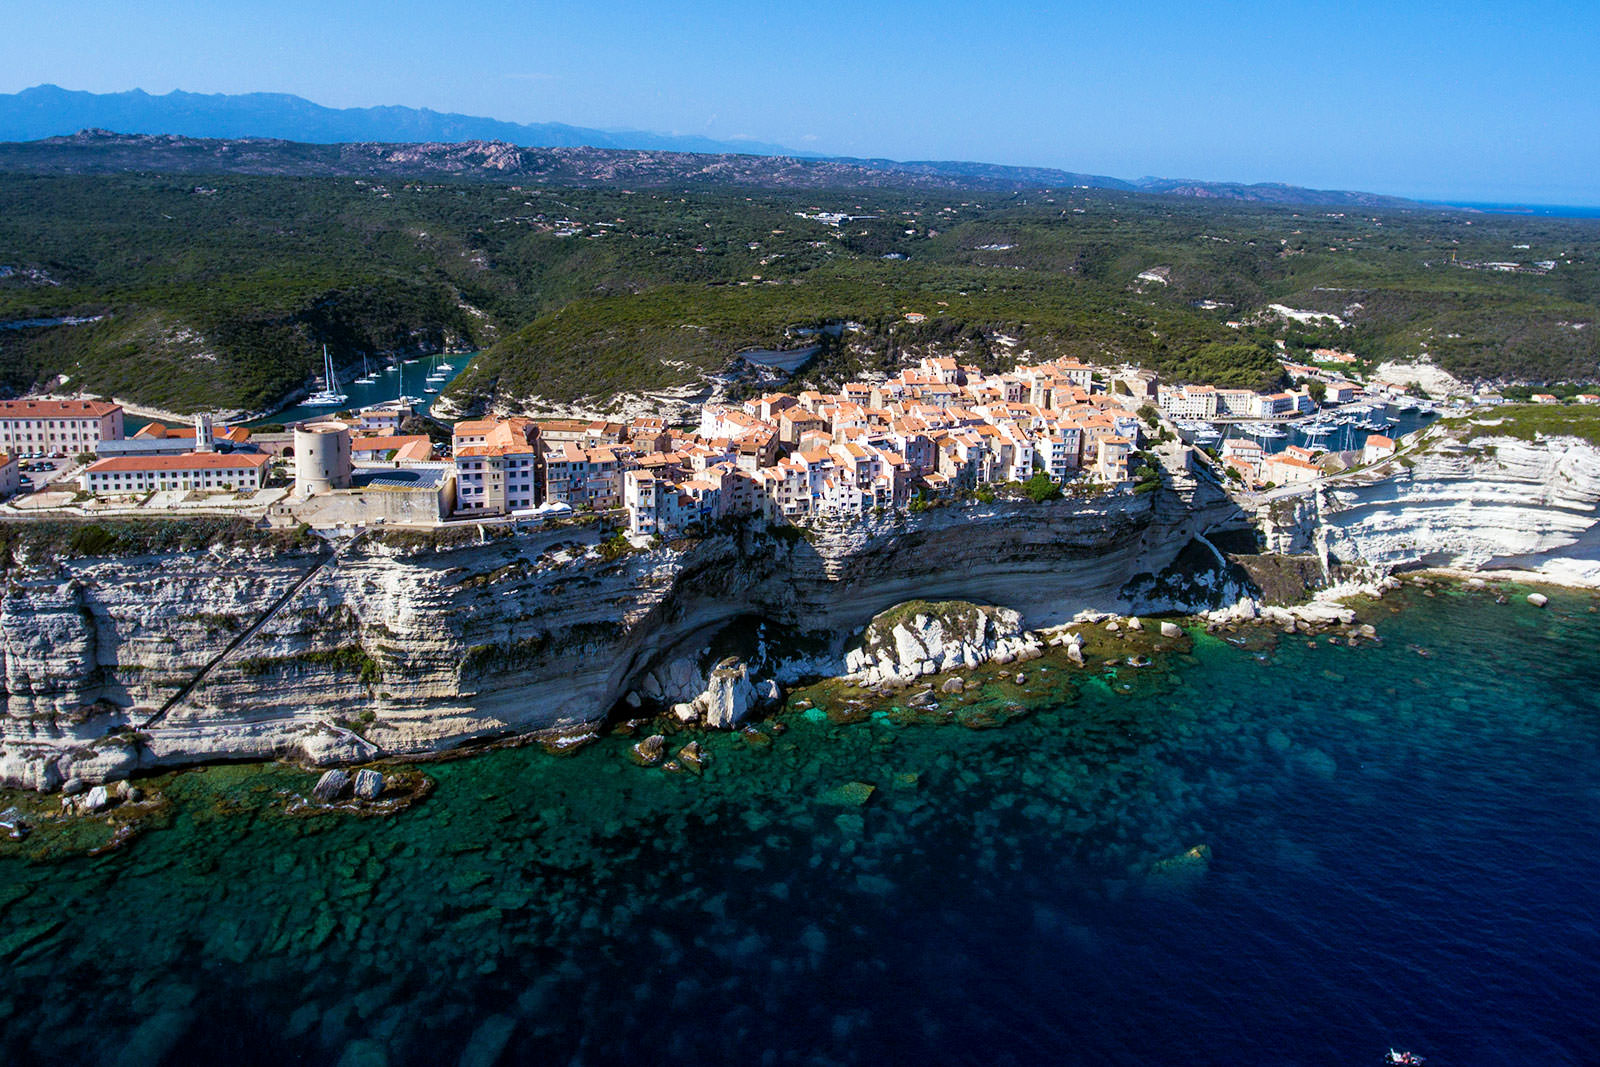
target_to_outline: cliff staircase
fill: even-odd
[[[220,652],[207,662],[183,685],[155,711],[139,724],[139,730],[146,730],[161,722],[171,710],[179,705],[218,667],[237,649],[249,641],[281,611],[302,590],[365,536],[366,530],[357,531],[347,542],[335,548],[331,547],[317,562],[291,584],[288,590],[272,602],[260,616],[228,643]]]

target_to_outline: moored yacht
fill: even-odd
[[[303,406],[312,407],[330,407],[345,403],[348,399],[348,395],[338,392],[338,385],[329,353],[324,343],[323,349],[325,368],[323,389],[313,393],[303,401]]]

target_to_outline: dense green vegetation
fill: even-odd
[[[1517,404],[1502,406],[1487,412],[1475,412],[1471,416],[1447,419],[1445,424],[1466,426],[1475,434],[1501,435],[1531,441],[1541,437],[1572,436],[1600,446],[1600,406],[1567,404]]]
[[[1026,353],[1144,364],[1174,378],[1262,386],[1281,377],[1274,355],[1333,345],[1374,362],[1426,353],[1455,374],[1545,382],[1591,380],[1600,373],[1596,321],[1600,297],[1600,225],[1592,221],[1490,216],[1422,209],[1377,214],[1171,198],[1102,190],[1007,194],[719,190],[684,192],[323,178],[0,175],[0,321],[102,316],[90,324],[0,328],[0,388],[18,393],[67,373],[73,385],[174,410],[269,407],[317,373],[323,342],[347,365],[362,355],[470,342],[488,349],[451,389],[462,403],[580,400],[602,408],[614,392],[680,387],[726,371],[739,348],[823,345],[803,383],[899,367],[907,356],[937,349],[995,369]],[[1348,323],[1292,321],[1267,310],[1270,304],[1336,315]],[[1476,269],[1492,261],[1555,262],[1546,274]],[[795,214],[819,210],[863,216],[834,227]],[[837,336],[808,330],[849,321],[858,326]]]

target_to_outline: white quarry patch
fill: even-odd
[[[1163,266],[1158,266],[1143,271],[1136,276],[1136,280],[1142,282],[1157,283],[1166,286],[1170,281],[1170,268]]]
[[[1286,305],[1273,303],[1268,305],[1265,310],[1278,317],[1303,324],[1331,323],[1342,329],[1349,325],[1341,317],[1333,313],[1291,308]]]
[[[1404,386],[1415,384],[1431,397],[1441,398],[1469,391],[1466,386],[1447,372],[1431,363],[1422,361],[1409,362],[1389,361],[1378,366],[1372,376],[1372,381],[1389,383]]]

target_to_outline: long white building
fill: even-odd
[[[93,453],[101,441],[114,441],[123,439],[123,408],[108,401],[23,399],[0,401],[0,451],[23,456]]]
[[[271,457],[264,454],[247,454],[190,453],[176,456],[126,456],[104,459],[89,466],[80,477],[83,490],[96,495],[136,494],[156,490],[254,491],[263,485]]]

